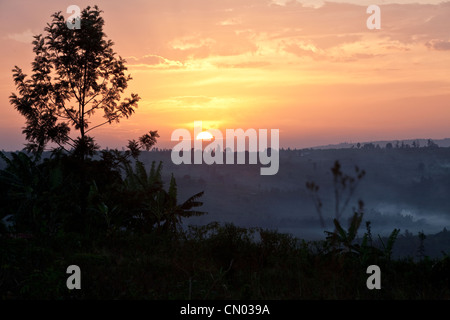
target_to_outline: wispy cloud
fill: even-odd
[[[445,51],[450,50],[450,41],[436,39],[432,39],[434,40],[431,40],[426,43],[426,48],[427,46],[430,50],[431,49],[439,51]]]
[[[20,33],[17,33],[9,34],[4,38],[17,41],[23,43],[31,44],[34,39],[33,37],[35,34],[29,29],[28,29]]]
[[[177,69],[183,67],[183,63],[179,61],[170,60],[161,56],[152,54],[148,54],[138,58],[134,56],[126,57],[125,60],[127,60],[129,67],[135,69]]]

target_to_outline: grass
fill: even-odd
[[[147,299],[180,300],[197,299],[251,299],[255,300],[308,299],[450,299],[450,260],[448,256],[441,259],[415,261],[411,259],[392,260],[379,255],[362,258],[361,254],[344,252],[332,249],[327,241],[307,242],[274,231],[242,228],[230,224],[220,225],[215,223],[207,226],[191,227],[188,231],[176,234],[136,234],[120,232],[91,239],[79,234],[61,234],[53,238],[41,239],[21,239],[1,238],[0,290],[2,299]],[[73,263],[81,268],[82,290],[69,290],[66,286],[66,268]],[[367,277],[366,270],[369,264],[377,264],[381,269],[382,290],[369,290],[366,286]]]

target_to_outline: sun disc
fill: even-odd
[[[210,140],[214,137],[209,132],[205,131],[203,132],[201,132],[197,135],[196,139],[199,140]]]

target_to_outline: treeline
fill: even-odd
[[[432,149],[439,148],[438,144],[436,144],[433,140],[429,139],[428,138],[426,145],[422,146],[420,145],[420,141],[418,140],[413,141],[410,146],[409,142],[408,144],[403,141],[396,141],[396,143],[389,142],[383,147],[386,149],[391,149],[395,148],[398,149],[419,148],[425,148]],[[352,146],[352,148],[365,149],[379,149],[383,148],[378,144],[372,143],[366,143],[362,144],[360,143],[356,143],[358,144]]]

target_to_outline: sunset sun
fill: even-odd
[[[205,131],[203,132],[201,132],[197,135],[196,139],[199,140],[210,140],[214,137],[209,132]]]

